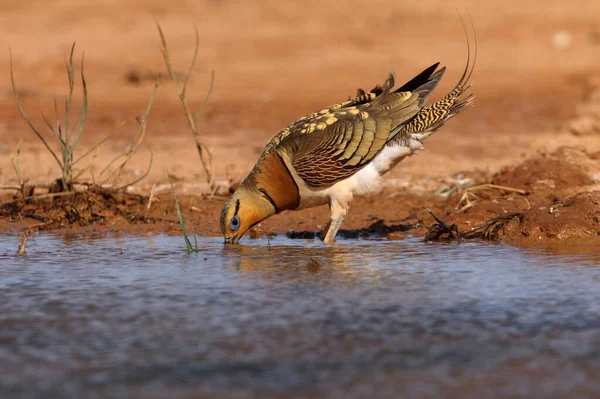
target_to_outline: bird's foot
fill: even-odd
[[[331,244],[335,243],[335,239],[338,231],[344,218],[343,216],[339,216],[339,217],[330,220],[328,227],[325,231],[326,231],[325,236],[323,240],[325,244]]]

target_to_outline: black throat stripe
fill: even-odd
[[[259,188],[259,190],[263,195],[271,204],[274,208],[275,209],[275,213],[279,213],[279,209],[276,203],[275,202],[267,192],[264,188]]]

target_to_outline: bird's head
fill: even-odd
[[[236,244],[245,232],[258,223],[276,213],[274,206],[265,197],[259,190],[242,185],[228,200],[225,204],[221,212],[220,223],[221,229],[226,243]]]

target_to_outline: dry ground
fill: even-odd
[[[136,128],[135,117],[143,112],[156,74],[164,71],[155,23],[159,22],[166,33],[177,70],[185,73],[194,45],[193,23],[201,33],[199,60],[191,82],[190,101],[197,106],[206,94],[212,69],[216,74],[215,90],[201,120],[201,133],[214,155],[216,180],[240,179],[250,170],[264,144],[279,129],[300,116],[346,98],[358,88],[381,83],[392,68],[399,80],[408,79],[437,60],[449,68],[436,94],[446,92],[460,76],[466,57],[466,43],[456,9],[469,11],[475,23],[479,50],[473,82],[477,105],[449,123],[426,142],[427,151],[402,163],[387,178],[387,187],[380,196],[356,200],[341,233],[352,236],[368,231],[399,238],[407,234],[423,234],[434,221],[425,209],[430,208],[444,221],[457,224],[462,233],[497,216],[516,214],[498,221],[487,232],[521,246],[572,239],[600,241],[600,165],[600,68],[600,3],[585,1],[487,1],[450,3],[442,1],[351,1],[344,3],[308,1],[271,2],[231,1],[99,1],[88,5],[74,0],[32,1],[0,6],[0,28],[4,48],[12,48],[15,76],[25,108],[40,123],[40,111],[51,112],[54,98],[65,97],[64,59],[73,40],[77,41],[77,56],[83,49],[90,96],[89,122],[80,146],[81,153],[126,121],[125,127],[103,146],[90,172],[95,173],[130,144]],[[29,226],[138,233],[176,230],[174,208],[167,187],[166,169],[172,173],[186,214],[191,210],[195,228],[201,234],[218,235],[218,214],[225,197],[205,197],[204,177],[186,120],[170,81],[163,80],[148,125],[147,138],[125,170],[123,181],[136,178],[146,167],[151,151],[155,162],[148,178],[133,188],[131,193],[147,195],[152,185],[157,184],[160,200],[144,218],[147,199],[129,195],[66,198],[18,208],[5,207],[0,227],[5,232]],[[19,116],[11,94],[7,49],[0,57],[0,159],[0,187],[17,184],[10,157],[22,139],[21,169],[30,183],[49,183],[61,175],[55,163]],[[314,234],[327,219],[326,207],[273,217],[257,227],[258,233],[297,231]],[[458,211],[468,203],[459,201],[468,186],[489,183],[525,190],[526,194],[492,188],[473,190],[472,207]],[[0,201],[11,201],[15,191],[1,190]]]

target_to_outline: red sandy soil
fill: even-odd
[[[434,221],[427,208],[447,224],[456,224],[462,234],[496,217],[516,213],[490,227],[492,237],[525,246],[572,241],[600,243],[600,27],[600,3],[585,1],[488,1],[451,3],[440,1],[352,1],[344,3],[308,1],[281,2],[221,1],[100,1],[88,4],[70,0],[0,5],[0,29],[5,47],[11,47],[16,81],[25,108],[34,121],[42,126],[41,112],[52,116],[54,97],[63,100],[67,89],[63,63],[72,42],[77,41],[76,60],[84,50],[90,105],[88,122],[78,152],[83,153],[125,121],[125,126],[102,147],[94,163],[79,179],[89,183],[112,158],[126,150],[135,136],[136,116],[144,112],[156,74],[164,72],[155,22],[162,24],[177,72],[185,72],[193,52],[195,23],[201,35],[198,61],[190,83],[189,102],[197,108],[209,87],[211,70],[216,76],[214,91],[200,121],[201,136],[213,153],[215,178],[220,182],[241,179],[250,170],[267,140],[281,128],[302,115],[347,98],[358,88],[382,83],[391,68],[401,82],[438,60],[449,68],[435,94],[444,94],[459,78],[466,60],[466,42],[456,9],[469,12],[475,24],[479,52],[473,79],[477,105],[450,122],[426,142],[427,151],[402,163],[387,178],[383,194],[355,200],[340,233],[347,236],[372,233],[400,239],[408,234],[423,235]],[[218,216],[226,195],[208,196],[205,179],[187,122],[171,82],[163,78],[148,124],[147,136],[123,172],[120,184],[134,179],[145,170],[151,151],[155,161],[148,177],[128,192],[145,196],[92,194],[3,207],[0,231],[17,231],[26,227],[143,234],[178,231],[166,170],[172,173],[185,215],[191,212],[194,229],[202,235],[219,235]],[[0,187],[18,185],[10,160],[22,139],[21,169],[29,184],[49,184],[61,175],[57,166],[17,112],[10,83],[9,53],[0,54]],[[327,206],[276,216],[258,225],[254,234],[295,231],[291,236],[315,235],[328,220]],[[472,189],[472,207],[458,211],[465,188],[486,183],[524,190],[526,194],[494,188]],[[147,196],[155,183],[159,200],[146,214]],[[15,190],[0,190],[0,203],[14,199]]]

